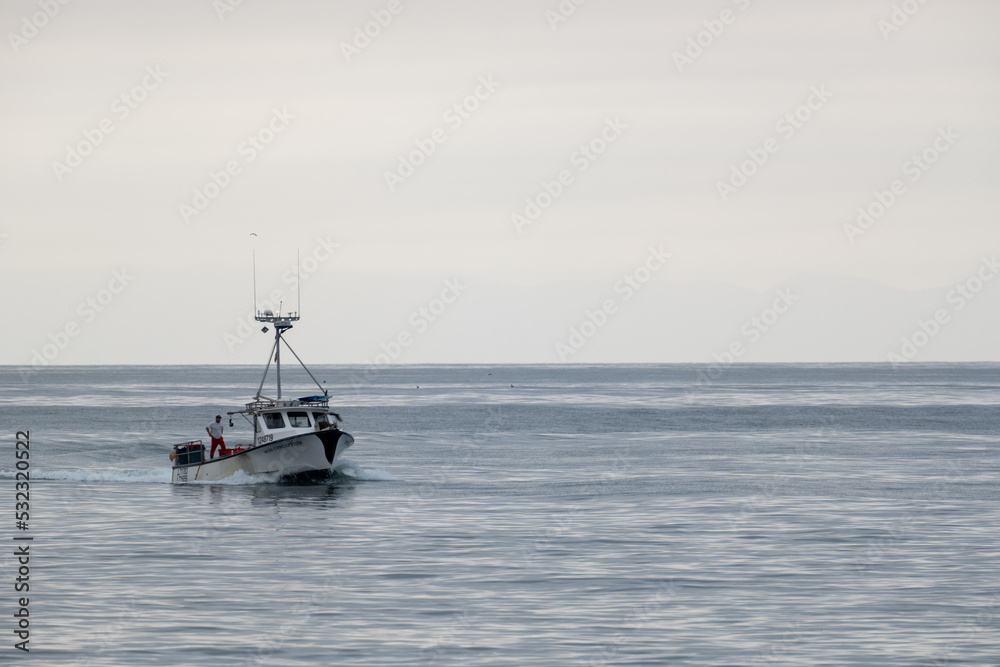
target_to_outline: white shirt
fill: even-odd
[[[221,422],[217,422],[213,420],[208,426],[211,437],[216,438],[221,438],[223,433],[223,425]]]

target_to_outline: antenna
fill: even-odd
[[[300,268],[300,251],[297,249],[296,277],[297,291],[297,314],[301,317],[301,303],[300,299],[301,291]]]
[[[273,324],[275,340],[255,397],[258,402],[262,397],[262,391],[272,360],[275,366],[277,385],[277,401],[280,401],[282,395],[280,370],[281,366],[280,357],[281,344],[284,343],[313,380],[327,397],[327,389],[320,384],[283,338],[283,334],[293,327],[292,323],[300,319],[300,311],[282,314],[283,306],[283,299],[279,301],[276,314],[269,307],[262,312],[257,311],[255,255],[253,251],[252,258],[254,285],[254,320]],[[300,254],[297,250],[296,271],[296,278],[300,279]],[[300,280],[297,285],[297,304],[300,309],[301,285]],[[261,330],[266,333],[269,328],[265,327]]]

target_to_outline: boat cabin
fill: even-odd
[[[267,408],[253,411],[253,419],[255,435],[254,444],[259,445],[298,435],[326,430],[333,430],[337,428],[337,420],[335,415],[324,408],[304,405],[303,406]]]

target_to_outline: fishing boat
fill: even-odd
[[[241,410],[227,412],[230,427],[237,415],[248,421],[253,430],[253,441],[230,448],[223,447],[217,457],[207,452],[202,440],[193,440],[173,446],[170,453],[173,483],[220,480],[241,472],[249,476],[269,475],[275,478],[321,478],[329,475],[343,454],[354,442],[355,438],[339,429],[340,415],[330,410],[328,393],[284,339],[284,335],[299,318],[298,312],[283,315],[270,310],[258,311],[254,289],[255,320],[273,326],[275,339],[256,394]],[[281,349],[284,345],[323,393],[294,399],[283,398],[281,382]],[[275,366],[276,394],[273,398],[263,395],[263,389],[273,360]],[[262,330],[266,333],[269,328],[265,325]]]

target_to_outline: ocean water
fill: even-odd
[[[329,481],[305,485],[243,478],[208,484],[170,485],[169,445],[202,435],[216,413],[238,408],[257,389],[259,367],[54,367],[35,372],[0,366],[0,485],[4,486],[0,581],[4,664],[89,665],[1000,665],[1000,365],[740,365],[724,367],[672,366],[494,366],[316,367],[356,444]],[[15,650],[16,564],[12,537],[30,535],[30,654]],[[14,520],[14,443],[17,430],[31,431],[30,529],[18,532]],[[303,376],[285,374],[289,396],[316,393]],[[230,445],[250,432],[238,422],[225,434]]]

